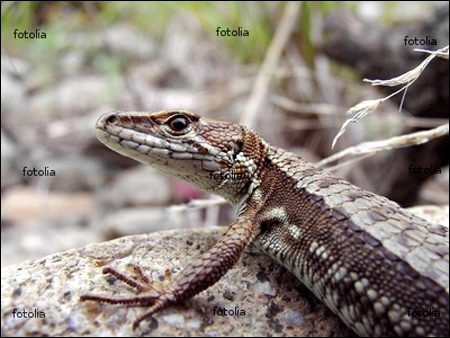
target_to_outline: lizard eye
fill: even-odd
[[[117,114],[111,114],[106,120],[107,123],[110,124],[115,124],[118,120],[119,119]]]
[[[188,128],[190,124],[190,120],[183,116],[181,116],[179,115],[174,117],[168,121],[168,124],[172,131],[177,132],[181,132]]]

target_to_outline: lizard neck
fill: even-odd
[[[235,154],[233,164],[229,170],[235,173],[240,173],[242,177],[238,177],[233,181],[222,182],[224,183],[215,192],[223,197],[237,209],[238,215],[243,211],[253,193],[261,184],[261,178],[264,172],[265,168],[264,164],[266,160],[269,146],[262,138],[250,129],[242,127],[242,141],[235,142],[242,149]]]

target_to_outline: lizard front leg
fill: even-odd
[[[133,325],[133,329],[137,328],[141,322],[163,308],[190,298],[216,283],[237,262],[246,246],[259,232],[259,226],[250,216],[242,216],[231,224],[227,230],[213,247],[208,251],[195,258],[189,265],[173,278],[169,284],[161,286],[153,287],[148,279],[142,273],[139,268],[137,271],[145,285],[141,284],[110,268],[104,269],[104,273],[108,273],[112,274],[129,285],[139,290],[144,294],[136,296],[123,298],[113,298],[105,296],[93,295],[89,294],[81,296],[82,301],[93,301],[120,304],[144,306],[149,306],[148,311],[136,320]]]

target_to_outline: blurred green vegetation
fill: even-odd
[[[33,30],[38,27],[52,32],[54,37],[66,31],[81,30],[96,32],[106,26],[120,22],[127,22],[151,37],[157,41],[162,41],[171,22],[178,17],[183,16],[197,20],[212,39],[216,37],[216,27],[235,29],[241,27],[250,31],[250,37],[221,37],[219,43],[223,43],[230,51],[234,55],[243,62],[257,63],[262,61],[281,17],[286,1],[151,1],[147,2],[127,1],[104,2],[100,1],[2,1],[1,25],[2,47],[13,53],[21,53],[19,41],[12,41],[14,28],[21,30]],[[355,6],[356,2],[310,1],[303,1],[301,8],[299,28],[297,34],[300,50],[308,64],[312,64],[315,53],[312,32],[315,17],[325,15],[335,8],[341,6]],[[59,47],[48,35],[47,46],[57,52]],[[28,45],[36,41],[28,40]]]

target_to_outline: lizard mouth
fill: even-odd
[[[117,151],[126,156],[133,158],[139,154],[157,158],[170,158],[170,146],[169,142],[148,133],[145,133],[126,126],[120,114],[112,111],[101,116],[97,122],[96,127],[96,136],[100,141],[113,150]]]
[[[129,113],[111,112],[102,115],[98,120],[96,124],[96,135],[99,140],[111,149],[123,155],[147,164],[165,160],[165,165],[169,168],[171,160],[181,160],[186,162],[190,161],[193,167],[197,170],[205,170],[209,171],[220,170],[224,167],[225,163],[217,160],[216,156],[199,152],[197,147],[184,140],[166,139],[160,137],[156,130],[156,126],[153,124],[148,116],[138,113]]]

